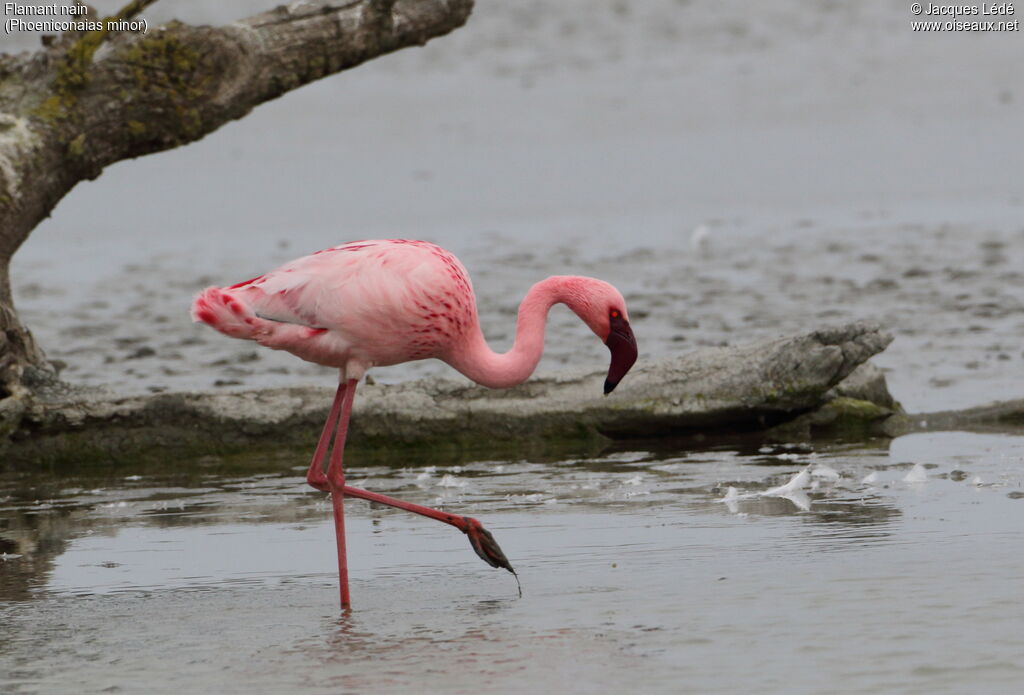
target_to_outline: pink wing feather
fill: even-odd
[[[254,339],[269,347],[287,350],[307,360],[341,368],[353,360],[364,368],[432,357],[443,357],[476,321],[476,307],[467,272],[453,255],[430,243],[399,240],[353,242],[296,259],[264,275],[228,288],[209,288],[194,303],[193,316],[234,337]]]

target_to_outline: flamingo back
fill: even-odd
[[[476,305],[468,273],[454,255],[429,242],[402,240],[372,240],[343,244],[294,260],[266,274],[227,288],[211,288],[197,299],[192,315],[231,336],[253,339],[271,348],[287,350],[308,361],[344,368],[354,362],[362,369],[433,357],[444,358],[477,324]],[[216,304],[215,289],[223,295],[222,303],[234,302],[244,308],[240,316],[237,308],[221,316],[213,308]],[[240,323],[253,326],[249,332],[239,328]]]

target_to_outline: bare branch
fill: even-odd
[[[0,401],[6,385],[20,378],[17,363],[45,366],[43,357],[12,308],[8,269],[10,258],[40,221],[80,181],[94,178],[114,162],[171,148],[200,139],[233,119],[241,118],[259,104],[305,84],[400,48],[423,44],[464,24],[471,11],[474,0],[355,0],[336,5],[297,1],[223,27],[191,26],[176,21],[144,31],[111,31],[107,21],[132,19],[157,0],[132,0],[95,31],[66,33],[35,54],[0,55],[0,335],[0,344]]]

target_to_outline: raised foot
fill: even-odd
[[[479,557],[492,567],[506,569],[516,577],[517,584],[520,597],[522,596],[522,591],[517,574],[491,533],[475,518],[463,517],[466,523],[464,530],[470,541],[472,548]]]
[[[471,545],[478,556],[491,566],[497,568],[504,568],[515,574],[515,571],[490,532],[484,528],[478,520],[468,517],[464,517],[466,524],[464,531],[469,538]]]

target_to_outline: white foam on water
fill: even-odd
[[[827,465],[819,463],[810,471],[811,476],[829,482],[834,482],[839,480],[841,476],[839,472]]]
[[[438,486],[448,488],[461,488],[466,487],[467,481],[455,477],[455,476],[446,473],[437,484]]]
[[[717,500],[726,504],[731,513],[738,513],[739,501],[768,497],[776,497],[790,500],[800,511],[806,511],[810,509],[812,501],[805,491],[809,486],[816,490],[820,485],[819,481],[811,481],[810,464],[798,472],[785,484],[758,493],[741,493],[733,486],[728,487],[725,496]]]
[[[730,513],[736,514],[739,511],[738,500],[742,498],[737,489],[733,486],[729,486],[724,497],[718,501],[725,503]]]
[[[760,496],[767,497],[778,497],[786,499],[790,501],[802,511],[806,511],[810,509],[811,505],[811,500],[804,490],[810,483],[810,465],[797,473],[785,484],[762,492]]]
[[[767,496],[784,497],[792,493],[803,489],[808,486],[810,480],[809,465],[793,476],[786,484],[769,489],[761,493],[762,496]]]
[[[796,490],[784,495],[779,495],[780,498],[786,499],[793,503],[796,507],[802,511],[806,511],[810,510],[812,502],[810,498],[804,490]]]
[[[903,481],[911,483],[922,483],[928,481],[928,476],[925,467],[919,463],[915,463],[912,469],[904,476]]]

